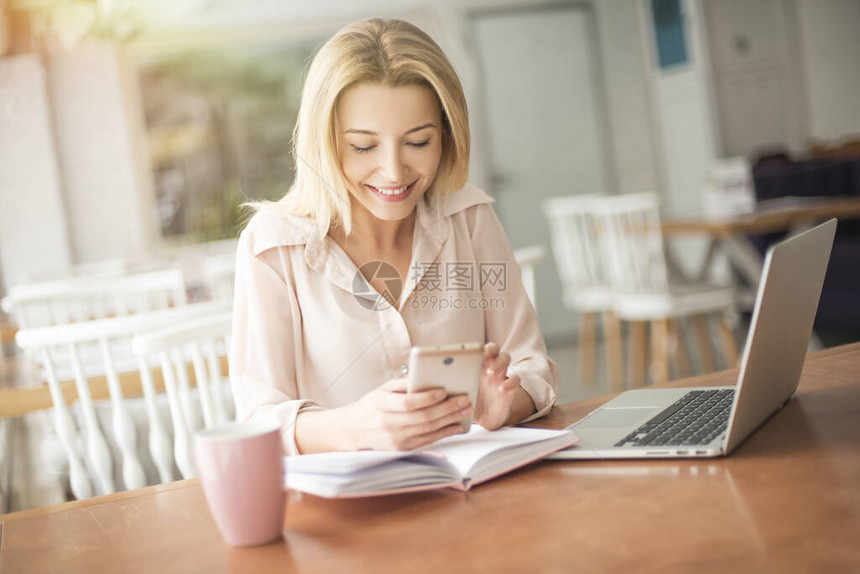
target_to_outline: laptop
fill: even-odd
[[[717,457],[729,454],[772,415],[786,404],[797,388],[804,361],[828,263],[837,223],[835,218],[772,246],[767,253],[736,386],[665,389],[638,389],[622,393],[568,428],[580,437],[579,444],[545,457],[551,459],[616,459]]]

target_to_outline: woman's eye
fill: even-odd
[[[429,144],[430,140],[429,139],[421,142],[408,142],[407,145],[414,147],[421,148],[426,146]]]
[[[354,151],[358,153],[365,153],[369,151],[375,147],[376,146],[370,145],[372,146],[363,147],[357,146],[353,144],[350,144]]]

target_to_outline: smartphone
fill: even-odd
[[[473,407],[475,406],[478,393],[481,369],[483,362],[483,346],[480,342],[459,344],[432,346],[416,346],[411,349],[409,360],[407,392],[415,392],[435,388],[444,388],[449,396],[463,394],[468,395]],[[472,415],[467,415],[461,422],[465,432],[469,431],[472,421]]]

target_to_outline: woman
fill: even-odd
[[[375,19],[348,25],[327,42],[312,61],[304,88],[294,139],[296,178],[289,192],[279,202],[262,204],[241,235],[237,255],[234,323],[230,362],[231,381],[239,418],[268,417],[281,421],[287,454],[364,449],[412,449],[462,431],[459,421],[467,414],[490,430],[545,415],[556,399],[558,369],[549,358],[503,230],[484,192],[468,184],[469,133],[466,106],[460,82],[443,52],[426,34],[404,21]],[[463,343],[477,340],[486,343],[479,393],[474,406],[463,396],[446,397],[441,389],[405,394],[408,356],[412,346]]]

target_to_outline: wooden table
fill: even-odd
[[[860,197],[793,198],[787,197],[761,202],[759,210],[753,213],[729,218],[709,219],[702,217],[688,217],[669,214],[662,219],[661,227],[664,235],[703,234],[709,237],[710,241],[706,256],[697,273],[696,280],[702,281],[710,270],[718,252],[722,250],[747,282],[752,297],[746,302],[751,309],[755,293],[761,278],[764,258],[748,239],[752,235],[784,231],[794,234],[807,229],[818,223],[835,217],[841,220],[860,217]]]
[[[197,479],[1,516],[0,569],[5,574],[21,572],[360,572],[596,572],[860,572],[860,343],[813,353],[807,360],[797,396],[729,458],[696,461],[541,462],[463,493],[446,491],[338,502],[290,492],[283,540],[261,547],[240,550],[223,543],[210,517]],[[540,422],[541,426],[560,427],[583,416],[604,398],[563,405]],[[676,382],[673,386],[733,383],[736,370]]]

